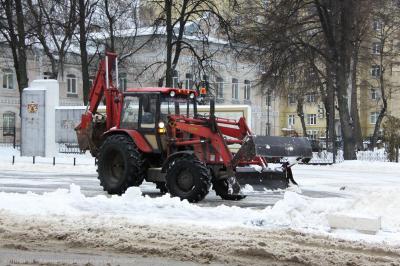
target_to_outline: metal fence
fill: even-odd
[[[81,154],[83,153],[80,149],[78,144],[76,143],[59,143],[59,153],[74,154]]]
[[[362,161],[389,162],[387,154],[384,150],[385,149],[378,149],[380,150],[368,151],[360,151],[356,152],[357,160]],[[333,156],[332,152],[328,152],[324,150],[320,152],[315,152],[314,151],[312,160],[309,162],[312,164],[332,164],[333,162]],[[339,149],[336,155],[336,163],[339,163],[344,161],[343,155],[343,151]]]
[[[357,152],[357,160],[366,161],[376,161],[385,162],[389,161],[388,158],[387,153],[382,149],[380,150],[368,151],[361,151]]]
[[[0,146],[3,147],[10,147],[19,148],[20,144],[20,139],[19,141],[20,130],[19,128],[11,127],[0,127]]]

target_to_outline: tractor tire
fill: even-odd
[[[185,155],[178,158],[173,161],[167,170],[166,177],[166,186],[170,194],[173,196],[179,197],[182,200],[186,199],[190,202],[197,202],[202,200],[209,192],[211,185],[211,175],[209,170],[204,163],[199,160],[194,156],[190,155]]]
[[[222,199],[227,200],[237,201],[246,198],[246,195],[234,194],[236,195],[228,194],[228,181],[225,179],[221,179],[219,180],[213,180],[213,190],[215,190],[217,196],[220,196]],[[233,185],[235,186],[239,186],[239,188],[238,188],[240,191],[240,186],[237,182]]]
[[[115,194],[122,195],[130,186],[139,186],[144,180],[146,171],[145,162],[143,155],[138,149],[132,139],[125,135],[117,134],[119,135],[112,135],[106,138],[99,150],[98,157],[98,178],[103,189],[110,194]]]

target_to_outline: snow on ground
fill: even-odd
[[[292,189],[284,192],[283,198],[274,205],[262,209],[242,208],[234,206],[230,207],[223,204],[215,207],[203,207],[173,198],[168,195],[154,198],[143,196],[139,188],[130,188],[123,196],[111,196],[99,195],[92,197],[85,196],[81,191],[79,186],[72,184],[69,189],[60,189],[43,194],[27,193],[12,193],[0,192],[0,210],[16,215],[48,217],[62,217],[76,219],[80,217],[90,217],[94,219],[121,218],[133,224],[143,224],[166,225],[170,224],[187,225],[195,225],[218,228],[240,227],[270,230],[279,229],[292,229],[304,232],[347,239],[394,245],[400,245],[400,214],[398,207],[400,203],[400,163],[349,161],[331,166],[296,165],[293,170],[296,179],[300,185],[300,189]],[[53,166],[51,158],[37,158],[37,164],[32,165],[32,158],[21,158],[14,150],[2,148],[0,152],[0,171],[18,169],[37,171],[62,171],[82,173],[95,173],[94,160],[87,155],[77,156],[78,166],[72,166],[71,156],[55,159],[60,163]],[[336,213],[361,216],[382,216],[382,229],[375,235],[369,235],[349,230],[330,230],[326,215]],[[300,193],[307,190],[326,192],[335,192],[338,197],[310,197]],[[16,156],[16,163],[12,165],[10,159],[13,152]],[[247,187],[245,191],[252,192],[251,187]]]

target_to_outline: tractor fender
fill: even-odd
[[[168,166],[171,162],[177,158],[182,156],[185,155],[194,155],[194,151],[187,150],[189,151],[181,151],[174,153],[167,157],[165,161],[163,163],[161,172],[164,173],[167,171]]]
[[[149,153],[153,151],[153,150],[144,137],[139,132],[135,130],[115,129],[110,129],[103,134],[103,140],[107,137],[111,135],[118,134],[124,134],[130,137],[134,142],[140,151],[144,152],[145,153]]]

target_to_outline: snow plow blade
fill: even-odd
[[[286,169],[284,167],[277,169],[265,169],[259,172],[255,169],[251,167],[237,167],[236,170],[236,178],[241,187],[243,187],[247,184],[252,186],[255,191],[274,190],[281,189],[286,189],[289,185],[290,180],[293,180],[292,174],[290,168]]]
[[[267,158],[267,162],[281,163],[281,166],[273,169],[259,166],[260,170],[250,166],[246,167],[236,167],[236,172],[235,176],[237,181],[242,187],[247,184],[252,186],[254,190],[261,190],[270,189],[274,190],[279,189],[284,189],[288,187],[290,182],[297,185],[293,178],[292,172],[290,166],[289,161],[300,162],[300,161],[307,162],[312,158],[312,150],[310,142],[307,138],[291,137],[259,136],[249,136],[237,153],[234,156],[232,161],[235,166],[237,162],[251,161],[257,156]],[[287,158],[288,161],[282,161],[283,158]]]

